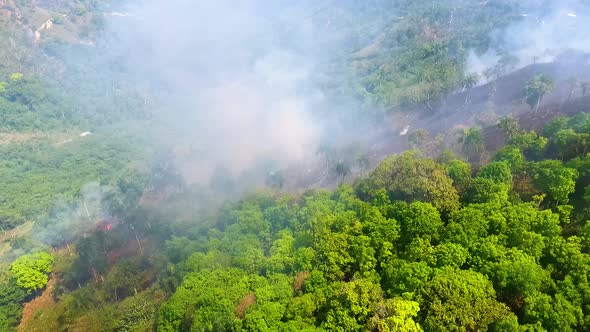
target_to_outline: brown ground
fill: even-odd
[[[45,289],[40,296],[36,297],[31,301],[25,304],[21,322],[17,330],[20,332],[30,331],[27,328],[27,324],[32,318],[37,311],[41,309],[50,307],[56,304],[53,298],[53,293],[57,279],[56,275],[52,274],[50,277]]]

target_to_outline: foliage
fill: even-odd
[[[470,164],[464,161],[457,159],[452,159],[446,163],[447,170],[449,177],[453,180],[453,184],[458,187],[462,190],[468,185],[471,179],[471,174],[472,172]]]
[[[21,256],[12,263],[10,269],[15,276],[17,285],[25,289],[29,293],[42,288],[48,283],[48,278],[47,274],[52,270],[53,257],[49,254],[45,252],[40,252],[38,253],[30,254]]]
[[[575,191],[575,186],[578,173],[575,169],[567,168],[562,162],[554,160],[545,160],[534,165],[534,174],[533,178],[537,186],[543,191],[551,195],[554,200],[558,202],[567,203],[569,199],[569,195]]]
[[[471,165],[449,154],[441,156],[440,163],[412,151],[386,158],[370,175],[357,181],[354,187],[343,185],[333,191],[309,191],[294,199],[265,192],[249,195],[225,206],[207,224],[145,226],[137,220],[152,220],[149,214],[133,207],[141,182],[130,181],[121,187],[129,189],[113,196],[123,222],[138,226],[132,230],[119,226],[120,233],[96,233],[77,240],[74,258],[60,261],[54,272],[63,278],[56,304],[31,320],[27,326],[91,330],[93,326],[130,331],[150,329],[154,326],[163,331],[191,330],[282,331],[348,331],[365,330],[388,331],[474,331],[478,330],[509,331],[531,329],[569,331],[583,329],[586,316],[590,315],[590,285],[586,277],[590,265],[588,228],[584,215],[584,189],[590,185],[590,167],[584,155],[564,162],[545,158],[552,150],[538,147],[554,143],[555,137],[546,140],[533,132],[518,134],[472,177]],[[112,254],[127,248],[137,229],[157,244],[113,261]],[[13,266],[5,284],[9,290],[1,296],[23,302],[26,290],[17,284],[18,276],[29,276]],[[3,325],[15,326],[20,307],[7,305]],[[584,128],[578,121],[569,121],[559,131]],[[525,196],[522,182],[529,175],[531,193]],[[123,192],[134,198],[126,202]],[[186,192],[174,197],[182,201]]]
[[[483,131],[474,127],[463,132],[460,149],[468,161],[480,161],[475,178],[470,164],[455,157],[434,161],[413,151],[385,158],[370,175],[357,181],[354,186],[343,185],[332,191],[309,191],[292,198],[270,193],[247,195],[212,213],[194,213],[193,205],[207,194],[199,187],[186,188],[178,177],[173,181],[180,189],[157,198],[153,208],[137,205],[146,192],[161,189],[169,182],[168,157],[153,173],[149,188],[140,168],[150,149],[122,133],[116,123],[150,117],[142,112],[147,102],[133,91],[121,91],[112,69],[71,62],[71,58],[92,58],[92,49],[56,41],[38,46],[46,57],[65,65],[60,80],[39,79],[26,68],[26,58],[16,67],[7,62],[20,54],[17,50],[3,59],[0,87],[0,130],[11,135],[31,135],[32,139],[0,146],[0,229],[17,233],[30,220],[37,240],[48,234],[59,239],[53,255],[38,250],[39,243],[17,237],[9,242],[11,263],[0,266],[0,330],[12,331],[18,326],[24,303],[40,293],[52,272],[56,281],[50,305],[37,310],[23,329],[62,331],[367,331],[573,331],[590,329],[590,255],[590,228],[588,224],[590,115],[554,119],[541,134],[521,131],[513,118],[503,118],[498,126],[508,142],[487,165],[481,157],[485,149]],[[373,1],[369,3],[348,0],[316,13],[312,19],[342,27],[345,38],[345,74],[329,75],[333,66],[322,66],[315,75],[329,77],[335,89],[382,104],[386,110],[402,105],[431,108],[444,93],[475,88],[480,76],[464,72],[468,52],[484,53],[495,48],[489,34],[516,18],[524,5],[514,1]],[[65,27],[73,13],[99,29],[105,24],[98,1],[77,0],[68,5],[62,1],[44,1],[69,14],[63,17]],[[344,180],[352,171],[352,162],[357,161],[363,173],[369,166],[368,155],[351,155],[347,160],[323,147],[327,168]],[[527,102],[537,108],[553,87],[551,78],[541,75],[527,83]],[[106,187],[91,218],[83,190],[90,181]],[[503,53],[486,74],[495,79],[516,66],[516,57]],[[419,129],[408,136],[411,146],[425,149],[429,133]],[[211,184],[233,192],[236,186],[221,170]],[[288,173],[268,173],[267,186],[282,189]],[[76,221],[76,210],[88,224],[83,230],[61,221],[65,215]],[[95,227],[93,218],[105,217],[108,228]],[[92,129],[93,135],[82,138],[76,133]]]
[[[429,132],[423,129],[419,129],[415,131],[414,131],[408,135],[408,141],[410,145],[410,147],[415,148],[421,145],[427,140],[430,135]]]
[[[510,116],[508,116],[501,119],[500,120],[497,126],[500,129],[504,136],[508,141],[512,139],[520,130],[520,127],[517,120]]]
[[[512,187],[512,175],[510,165],[506,162],[499,161],[501,162],[493,162],[488,164],[483,167],[478,171],[477,176],[479,178],[489,179],[493,181],[498,184],[503,184],[509,187]]]
[[[462,135],[459,142],[462,144],[461,148],[461,152],[470,160],[478,160],[485,149],[484,145],[483,134],[480,128],[471,128],[465,130]]]
[[[535,108],[535,112],[537,112],[544,96],[551,91],[554,87],[553,79],[549,76],[545,74],[540,74],[531,79],[527,84],[526,88],[527,102],[531,107],[531,109]]]
[[[22,314],[22,308],[21,303],[25,300],[26,292],[17,284],[15,276],[7,269],[5,270],[0,268],[0,330],[5,331],[12,331],[18,326],[21,314]]]
[[[398,156],[392,156],[388,157],[376,168],[367,181],[360,189],[363,191],[362,195],[374,196],[380,189],[385,188],[393,199],[416,200],[422,200],[432,203],[439,211],[448,212],[455,210],[458,206],[458,196],[456,190],[452,185],[452,181],[448,176],[445,168],[441,165],[433,161],[420,156],[416,151],[410,151]]]
[[[0,202],[7,202],[0,207],[0,229],[10,229],[29,220],[38,220],[47,215],[50,208],[59,200],[69,203],[74,202],[84,185],[88,183],[98,181],[104,183],[116,184],[123,178],[134,172],[126,172],[127,164],[127,158],[133,155],[140,157],[130,144],[113,140],[87,137],[82,141],[68,143],[64,146],[55,147],[45,142],[35,142],[16,145],[0,146],[0,153],[7,157],[0,162],[0,184],[4,190],[0,194]]]
[[[509,308],[495,300],[495,293],[492,283],[478,272],[458,270],[451,268],[446,268],[436,272],[433,278],[419,293],[420,302],[425,314],[424,324],[425,330],[458,331],[475,331],[485,329],[489,324],[503,319],[509,314]]]

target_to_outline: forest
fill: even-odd
[[[173,0],[166,9],[156,1],[118,3],[107,0],[17,0],[0,7],[0,331],[477,331],[590,331],[590,75],[589,54],[580,44],[548,46],[544,54],[524,54],[510,39],[519,26],[541,28],[555,16],[582,23],[585,7],[574,0],[569,8],[553,2],[499,0],[389,1],[385,0],[262,4],[254,0],[237,5],[229,1],[192,3]],[[296,155],[299,139],[310,143],[301,159],[284,159]],[[206,34],[174,34],[186,28],[202,29],[207,24]],[[236,22],[232,29],[216,23],[227,16]],[[265,120],[280,136],[266,135]],[[474,58],[487,66],[474,68]],[[567,29],[585,31],[582,24]]]
[[[21,308],[16,304],[46,287],[50,271],[55,303],[42,309],[26,323],[27,330],[120,331],[142,331],[155,327],[162,331],[206,330],[285,331],[353,331],[357,330],[390,331],[575,331],[588,329],[590,227],[587,223],[590,161],[584,152],[590,129],[590,115],[582,114],[572,118],[556,118],[546,125],[541,134],[514,129],[506,145],[495,154],[493,160],[476,170],[449,150],[433,160],[414,150],[385,158],[370,175],[332,191],[309,191],[298,197],[265,191],[253,193],[206,218],[176,223],[160,223],[162,217],[182,216],[187,211],[149,211],[139,205],[137,199],[123,202],[107,195],[105,204],[117,205],[118,231],[103,228],[50,253],[42,251],[19,256],[3,274],[3,325],[9,328]],[[168,199],[183,202],[193,193],[184,189]],[[139,246],[130,240],[135,232],[142,234]]]

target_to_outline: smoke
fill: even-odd
[[[54,246],[60,246],[72,242],[79,236],[93,232],[100,221],[111,218],[108,207],[104,205],[104,199],[111,188],[99,185],[98,183],[89,183],[80,190],[80,198],[78,202],[74,204],[68,203],[59,203],[54,206],[48,219],[42,224],[36,226],[33,237],[38,240],[47,245]]]
[[[155,120],[159,128],[153,138],[184,152],[176,157],[186,178],[193,182],[204,183],[220,168],[228,170],[234,175],[238,175],[260,164],[260,160],[268,160],[279,168],[303,160],[316,151],[324,131],[322,120],[317,117],[328,108],[324,92],[314,84],[320,70],[318,65],[330,52],[330,46],[340,37],[316,33],[320,28],[309,17],[319,5],[303,5],[280,1],[273,5],[258,0],[236,1],[201,1],[174,0],[133,2],[121,10],[127,14],[109,17],[105,34],[110,54],[106,55],[118,67],[125,78],[148,90],[149,95],[154,96],[159,110]]]
[[[144,105],[153,115],[149,122],[139,119],[144,133],[137,133],[137,124],[122,123],[107,129],[96,128],[96,137],[109,135],[109,131],[128,130],[126,137],[138,134],[150,137],[150,152],[154,147],[165,160],[165,165],[156,165],[168,172],[170,163],[186,181],[211,197],[190,204],[212,208],[217,194],[223,199],[264,184],[268,173],[293,167],[301,168],[301,163],[317,158],[317,150],[324,144],[343,146],[355,140],[363,123],[355,111],[356,100],[335,103],[320,85],[327,77],[324,65],[346,50],[355,49],[343,28],[329,18],[317,19],[318,15],[335,3],[331,0],[324,3],[305,1],[294,3],[282,0],[271,3],[260,0],[233,1],[229,0],[172,0],[164,2],[153,0],[132,0],[119,7],[105,10],[105,28],[93,47],[85,44],[83,48],[92,57],[84,58],[85,53],[66,49],[59,54],[66,65],[82,73],[69,77],[70,87],[86,94],[117,95],[121,88],[145,97]],[[110,223],[114,212],[105,202],[114,189],[90,182],[81,191],[77,203],[56,203],[47,219],[35,227],[34,238],[48,245],[59,247],[99,228],[106,219]],[[174,182],[167,172],[158,187],[145,190],[159,190]],[[135,110],[125,108],[126,103],[113,103],[120,113],[136,114]],[[82,82],[86,71],[96,73],[92,82]],[[207,186],[222,187],[230,183],[234,188],[227,190],[207,190]],[[100,106],[88,105],[88,112],[95,110],[100,119]]]
[[[478,74],[480,78],[484,79],[484,72],[489,68],[493,67],[497,63],[500,58],[495,52],[489,51],[481,55],[477,55],[472,49],[468,54],[467,61],[466,67],[468,68],[467,73],[473,73]]]
[[[547,1],[540,3],[522,4],[518,12],[513,13],[520,18],[514,23],[503,29],[494,31],[491,37],[498,46],[482,55],[476,55],[470,51],[467,68],[469,72],[481,73],[487,68],[493,67],[499,60],[499,53],[509,54],[518,58],[519,62],[515,69],[521,68],[534,63],[542,63],[553,62],[561,54],[567,51],[572,51],[582,53],[590,53],[590,36],[586,32],[590,26],[590,6],[582,1],[571,0],[573,1]]]
[[[590,8],[582,3],[560,1],[552,3],[545,8],[547,14],[527,14],[527,17],[504,33],[503,38],[507,49],[512,51],[521,61],[524,66],[536,62],[553,62],[554,57],[567,50],[571,50],[585,53],[590,52],[590,37],[586,32],[589,26]]]

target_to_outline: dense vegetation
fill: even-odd
[[[29,1],[20,0],[10,15],[0,15],[0,284],[0,331],[171,331],[590,331],[590,209],[590,115],[583,113],[570,118],[555,118],[538,132],[521,130],[515,118],[502,118],[496,126],[505,144],[497,151],[485,151],[486,136],[480,128],[469,128],[456,135],[430,137],[425,129],[408,133],[411,151],[386,157],[369,175],[366,152],[357,161],[363,170],[354,183],[344,184],[332,191],[320,190],[294,195],[269,190],[252,193],[217,210],[217,201],[232,192],[230,175],[219,171],[208,186],[188,186],[176,172],[169,152],[150,139],[162,108],[123,66],[102,63],[101,52],[109,49],[108,39],[100,31],[108,1]],[[541,6],[530,1],[377,1],[329,3],[308,18],[339,33],[322,35],[307,46],[288,38],[293,26],[276,27],[283,47],[303,53],[332,49],[313,78],[329,96],[357,97],[375,110],[419,105],[431,110],[439,97],[451,92],[476,87],[479,77],[465,68],[468,53],[497,53],[499,61],[485,72],[489,79],[499,78],[517,63],[489,33],[521,18],[520,11]],[[535,113],[555,84],[550,76],[538,75],[522,87],[528,104]],[[22,28],[34,11],[50,17],[62,35],[47,35],[34,43]],[[327,167],[345,182],[354,162],[332,156],[324,146]],[[285,175],[279,171],[268,178],[267,185],[280,191]],[[95,38],[96,45],[81,43]]]
[[[447,152],[434,161],[415,151],[388,157],[367,177],[333,191],[317,191],[294,197],[261,192],[230,204],[210,218],[193,216],[171,204],[170,210],[145,210],[133,200],[122,201],[106,194],[104,203],[117,207],[117,231],[102,230],[78,240],[76,244],[52,254],[34,253],[20,257],[3,273],[5,286],[2,303],[24,299],[44,287],[49,269],[54,272],[56,304],[44,308],[25,325],[30,329],[48,326],[52,329],[144,331],[155,327],[163,331],[194,330],[297,331],[333,330],[414,331],[571,331],[588,329],[590,290],[588,279],[590,239],[587,223],[588,158],[585,154],[586,138],[590,133],[590,115],[582,114],[573,118],[557,118],[546,125],[542,136],[503,124],[516,131],[494,158],[473,173],[470,164]],[[18,307],[4,306],[3,326],[14,326]],[[184,202],[196,194],[187,188],[169,199],[173,202]]]
[[[568,150],[582,152],[590,116],[582,115],[571,119],[555,119],[543,131],[551,140],[532,133],[517,133],[491,162],[480,168],[472,178],[469,164],[445,154],[439,163],[412,152],[387,158],[367,179],[358,182],[355,188],[344,186],[333,192],[313,192],[296,199],[257,195],[233,205],[219,215],[216,229],[208,232],[207,241],[176,237],[166,243],[183,280],[172,296],[161,307],[158,322],[159,330],[281,330],[472,331],[490,329],[496,331],[570,331],[588,329],[588,241],[585,190],[590,184],[586,178],[588,159],[583,153],[563,155],[562,136],[569,136]]]

